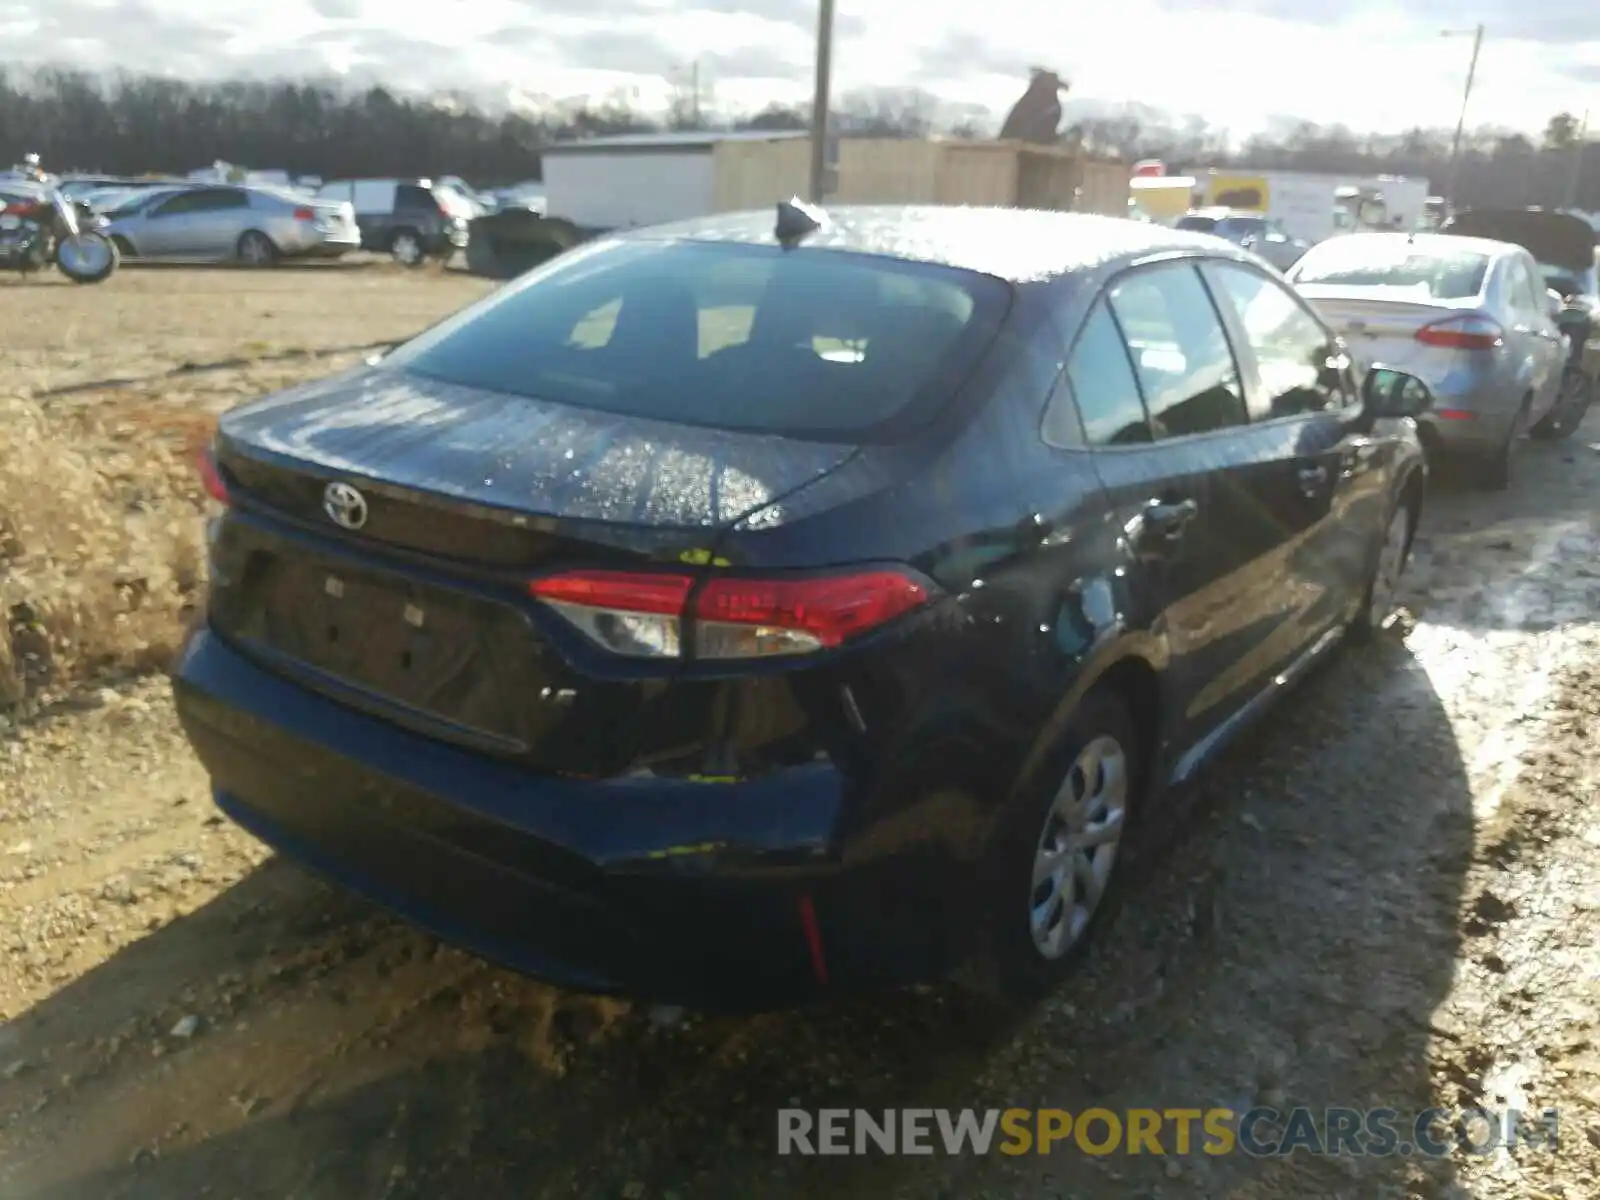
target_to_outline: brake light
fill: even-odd
[[[714,576],[696,591],[692,576],[675,573],[592,571],[545,577],[529,584],[531,594],[554,609],[592,641],[613,653],[630,657],[673,658],[681,656],[686,633],[692,635],[696,658],[722,660],[763,658],[810,653],[840,645],[926,603],[931,598],[928,586],[909,575],[895,570],[880,569],[863,572],[782,580]]]
[[[293,213],[293,219],[297,221],[308,222],[314,221],[316,217],[316,211],[309,207],[297,207]]]
[[[1504,344],[1504,331],[1494,320],[1478,316],[1461,316],[1434,322],[1418,330],[1414,336],[1417,341],[1432,347],[1468,350],[1491,350]]]
[[[230,503],[230,497],[211,447],[206,447],[201,450],[198,460],[198,468],[202,484],[209,497],[220,504],[226,505]]]

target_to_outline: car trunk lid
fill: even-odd
[[[1430,345],[1417,339],[1420,330],[1443,321],[1469,317],[1479,312],[1480,302],[1477,297],[1458,299],[1420,299],[1418,289],[1300,284],[1298,290],[1345,341],[1356,357],[1397,369],[1417,372],[1425,378],[1436,378],[1463,352],[1449,347]]]
[[[469,744],[565,774],[610,775],[673,757],[676,747],[693,741],[666,701],[677,662],[606,659],[532,599],[530,580],[571,569],[635,570],[668,565],[694,574],[706,569],[719,531],[848,462],[855,447],[691,427],[568,407],[426,380],[398,371],[366,367],[231,411],[220,422],[215,456],[237,514],[223,525],[213,552],[212,624],[260,660],[314,688],[439,738]],[[362,516],[342,524],[328,488],[354,488]]]

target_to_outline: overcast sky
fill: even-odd
[[[839,0],[835,68],[838,88],[912,84],[951,100],[1002,110],[1019,94],[1028,65],[1050,65],[1072,80],[1076,97],[1137,101],[1174,112],[1199,114],[1241,136],[1277,114],[1376,130],[1454,123],[1470,51],[1470,36],[1442,38],[1439,31],[1485,21],[1488,30],[1468,121],[1538,129],[1561,108],[1582,114],[1600,80],[1600,7],[1591,0],[1482,0],[1477,8],[1447,0],[1118,0],[1090,5],[1077,0],[1000,0],[962,5],[936,0]],[[60,62],[201,77],[343,73],[404,87],[565,98],[637,86],[643,104],[658,103],[694,59],[719,102],[747,108],[808,96],[816,0],[266,0],[0,0],[0,60]]]

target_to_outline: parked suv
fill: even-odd
[[[359,179],[325,182],[316,193],[319,199],[344,201],[352,204],[360,230],[362,249],[390,254],[400,263],[414,267],[430,257],[445,257],[466,246],[471,213],[466,202],[450,189],[427,180]]]

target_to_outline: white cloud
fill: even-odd
[[[636,87],[641,100],[659,103],[695,57],[719,100],[747,107],[808,99],[815,0],[460,0],[441,9],[385,0],[282,0],[266,6],[250,0],[0,0],[6,53],[88,66],[189,75],[357,73],[405,88],[463,88],[493,95],[575,96]],[[840,12],[834,71],[838,89],[913,84],[948,99],[1002,111],[1021,92],[1027,67],[1041,60],[1071,78],[1075,97],[1136,101],[1173,112],[1196,113],[1243,136],[1273,116],[1291,115],[1366,131],[1454,125],[1471,39],[1439,37],[1441,0],[1335,5],[1329,0],[1239,0],[1200,11],[1197,0],[1121,0],[1108,12],[1050,0],[1009,0],[986,7],[925,0],[845,0]],[[1600,9],[1546,0],[1537,20],[1518,25],[1510,7],[1498,36],[1491,21],[1468,121],[1537,129],[1558,109],[1583,110],[1587,85],[1600,77]]]

